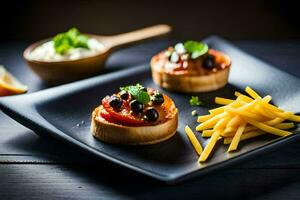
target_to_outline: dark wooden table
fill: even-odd
[[[300,199],[300,146],[297,141],[291,145],[215,173],[176,185],[166,185],[146,177],[121,168],[102,160],[96,160],[87,155],[49,138],[41,138],[26,128],[0,113],[0,199],[12,198],[19,199],[26,199],[35,198],[42,199],[67,198],[90,199],[185,199],[240,199],[244,198],[259,199]],[[287,72],[300,76],[300,41],[236,41],[235,44],[244,50],[265,61]],[[30,87],[30,92],[49,87],[41,82],[35,75],[28,70],[22,58],[22,51],[27,44],[19,42],[9,42],[0,44],[0,64],[6,65],[8,69]],[[166,45],[166,41],[158,41],[116,52],[107,63],[107,72],[113,71],[141,64],[148,62],[151,56]]]

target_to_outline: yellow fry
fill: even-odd
[[[201,136],[204,137],[211,137],[213,133],[213,130],[211,129],[209,130],[205,130],[203,131]]]
[[[261,115],[267,118],[271,118],[270,119],[278,117],[274,114],[272,114],[274,113],[270,111],[266,109],[265,109],[260,105],[258,105],[258,106],[254,108],[254,112],[255,111]]]
[[[245,90],[252,98],[256,99],[260,99],[261,97],[258,93],[248,86],[247,86]]]
[[[230,116],[226,116],[227,113],[225,113],[224,112],[225,116],[217,122],[213,129],[215,131],[216,131],[220,129],[224,129],[226,126],[226,124],[230,121],[231,117]]]
[[[224,132],[220,133],[222,134],[220,135],[226,139],[223,139],[228,141],[228,138],[230,138],[234,136],[236,132],[236,128],[232,128],[232,127],[230,128],[226,128]],[[290,122],[291,123],[280,123],[273,126],[276,128],[285,130],[290,129],[294,127],[294,123]],[[258,128],[252,125],[250,125],[248,124],[245,128],[244,132],[242,136],[247,133],[252,132],[257,132],[258,130]],[[202,137],[211,137],[211,136],[213,132],[212,130],[206,130],[202,132]]]
[[[219,97],[215,97],[215,103],[218,104],[223,105],[227,105],[235,101],[235,100],[225,98]]]
[[[230,107],[226,109],[228,112],[233,113],[246,117],[251,118],[258,121],[265,121],[266,119],[266,118],[260,115],[255,114],[251,112],[243,110],[232,108],[231,109]]]
[[[233,138],[234,137],[226,137],[228,138],[224,138],[223,143],[224,144],[226,145],[231,143],[231,142]]]
[[[238,108],[235,109],[242,110],[247,110],[252,108],[256,105],[258,104],[259,100],[260,99],[255,99],[255,100],[249,103],[245,104],[242,106]],[[229,107],[227,108],[232,108],[230,107]]]
[[[203,116],[199,116],[197,119],[197,122],[201,123],[199,122],[204,122],[208,120],[214,116],[215,115],[201,115]]]
[[[207,137],[211,137],[214,131],[210,129],[211,130],[205,130],[203,131],[201,136],[207,138]],[[236,131],[234,132],[227,132],[229,133],[222,132],[221,135],[223,137],[233,137]]]
[[[185,129],[185,131],[189,139],[198,155],[202,155],[201,154],[203,150],[201,145],[193,132],[189,126],[186,126]]]
[[[276,123],[275,125],[271,123],[270,124],[266,123],[267,125],[271,125],[275,127],[275,128],[282,129],[287,130],[285,129],[290,129],[294,127],[294,123]],[[254,131],[258,130],[258,128],[252,125],[247,124],[249,125],[246,126],[244,133],[245,131],[245,133]]]
[[[291,134],[291,132],[286,131],[278,129],[279,128],[272,127],[268,125],[261,122],[256,121],[251,119],[247,117],[243,117],[244,120],[250,124],[251,124],[256,127],[264,131],[275,135],[282,136],[287,136]]]
[[[248,124],[247,125],[245,129],[245,132],[250,132],[251,131],[258,130],[258,128],[252,125]]]
[[[209,112],[211,115],[215,115],[223,113],[225,110],[225,106],[223,106],[213,109],[209,110]]]
[[[238,128],[238,129],[232,140],[232,141],[228,149],[228,153],[229,152],[236,150],[238,146],[241,136],[245,129],[247,123],[245,122],[243,122]]]
[[[289,120],[297,122],[300,122],[300,116],[296,115],[291,115],[293,116],[289,117]]]
[[[284,113],[285,111],[271,104],[264,104],[266,103],[262,104],[263,106],[272,111],[278,114],[279,113]],[[297,122],[300,122],[300,116],[293,114],[287,118],[289,119],[289,120]],[[286,112],[289,113],[291,112]]]
[[[240,97],[241,99],[242,100],[249,103],[250,102],[254,100],[252,98],[245,95],[237,91],[236,90],[234,94],[236,97]]]
[[[237,116],[234,117],[230,120],[226,126],[226,128],[233,127],[237,127],[242,121],[241,117]]]
[[[273,126],[280,123],[284,121],[286,119],[281,118],[277,118],[279,117],[275,118],[271,120],[264,122],[266,124],[270,126]]]
[[[224,144],[226,145],[231,143],[233,137],[227,137],[229,138],[224,138],[223,143]]]
[[[235,134],[237,129],[233,130],[235,131],[229,132],[223,132],[222,131],[221,136],[225,138],[229,137],[233,137]]]
[[[285,111],[273,105],[268,103],[269,104],[262,104],[262,105],[272,111],[277,112],[283,112]]]
[[[203,131],[201,136],[205,138],[208,138],[212,136],[213,132],[213,130],[207,130]],[[218,140],[221,140],[222,138],[223,137],[219,137]]]
[[[234,94],[237,98],[238,97],[243,94],[237,91],[235,91]]]
[[[218,139],[221,134],[221,130],[218,130],[214,132],[211,138],[208,143],[205,147],[203,152],[201,154],[198,161],[201,162],[205,162],[210,154],[213,148],[218,140]]]
[[[229,110],[237,114],[243,114],[260,121],[264,121],[265,119],[265,117],[261,116],[260,115],[249,112],[249,111],[253,111],[253,108],[257,107],[256,106],[261,104],[265,102],[269,102],[271,100],[271,96],[268,95],[262,99],[256,99],[253,101],[240,107],[236,109],[230,107],[226,107],[225,111],[226,110]]]
[[[209,110],[209,112],[211,115],[215,115],[220,114],[224,112],[226,107],[231,107],[235,108],[241,106],[242,103],[244,105],[245,104],[242,100],[244,99],[241,97],[239,97],[236,99],[237,100],[231,103],[226,106],[222,106],[214,109]]]
[[[300,122],[300,117],[293,114],[295,113],[292,112],[273,112],[276,116],[281,118],[283,119],[287,119],[293,121]],[[297,119],[298,117],[298,121]]]
[[[275,128],[282,129],[290,129],[294,127],[294,124],[292,123],[281,123],[274,125]],[[226,128],[224,132],[221,135],[224,137],[233,137],[236,131],[237,130],[233,128],[229,129]],[[251,132],[256,131],[256,132],[260,130],[256,127],[250,124],[246,124],[248,125],[245,128],[244,133],[247,133]]]
[[[240,141],[241,141],[255,137],[265,134],[266,134],[265,132],[261,131],[249,131],[251,132],[243,133],[240,139]],[[231,143],[233,138],[227,137],[229,138],[224,138],[223,144],[229,144]]]
[[[229,133],[236,132],[237,128],[238,127],[226,127],[223,134],[226,135],[228,134],[226,133]]]
[[[254,100],[252,98],[242,94],[241,93],[238,97],[239,99],[248,103],[252,102]]]
[[[197,131],[201,131],[207,129],[213,128],[215,124],[219,121],[220,118],[224,116],[224,113],[222,114],[217,115],[206,121],[198,125],[196,128]]]
[[[275,115],[279,117],[284,119],[288,119],[293,116],[294,113],[290,112],[281,112],[283,113],[279,112],[273,112]]]
[[[274,125],[274,127],[280,129],[285,129],[283,130],[294,128],[294,123],[290,122],[291,123],[281,123]]]
[[[294,114],[291,112],[282,111],[278,109],[274,109],[273,107],[274,106],[264,102],[260,105],[264,108],[265,108],[264,110],[267,114],[267,112],[269,113],[273,113],[271,114],[281,118],[288,119]]]
[[[269,103],[272,99],[273,98],[269,95],[265,96],[263,99],[262,97],[261,103]]]

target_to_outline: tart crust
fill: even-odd
[[[187,93],[206,92],[213,91],[219,89],[223,87],[227,84],[230,70],[231,63],[230,58],[226,55],[220,52],[219,53],[222,58],[221,59],[225,61],[226,65],[223,69],[219,69],[215,71],[212,71],[206,74],[188,73],[170,73],[164,70],[161,65],[159,54],[154,56],[151,60],[150,67],[151,65],[152,77],[154,82],[161,87],[172,91],[183,92]],[[211,51],[218,52],[214,50],[213,50]]]
[[[172,116],[162,123],[154,125],[137,126],[126,126],[112,123],[108,122],[98,114],[105,108],[101,105],[95,109],[92,114],[91,131],[94,137],[102,141],[109,143],[131,145],[145,145],[158,143],[168,139],[172,137],[176,132],[178,125],[178,112],[177,107]]]

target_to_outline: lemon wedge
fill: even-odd
[[[27,86],[21,83],[11,74],[2,66],[0,64],[0,96],[5,96],[19,94],[27,92],[28,88]]]

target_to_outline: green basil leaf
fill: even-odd
[[[136,99],[140,102],[144,104],[148,103],[150,101],[150,97],[148,93],[144,91],[139,91],[136,97]]]
[[[147,92],[143,90],[144,87],[142,85],[138,84],[134,85],[132,85],[124,87],[120,87],[120,88],[121,91],[125,91],[131,94],[135,99],[144,104],[148,103],[150,100],[150,96]]]
[[[207,53],[208,49],[208,45],[204,43],[195,41],[188,41],[184,43],[184,46],[187,51],[187,52],[191,54],[191,58],[194,59],[195,59]]]

